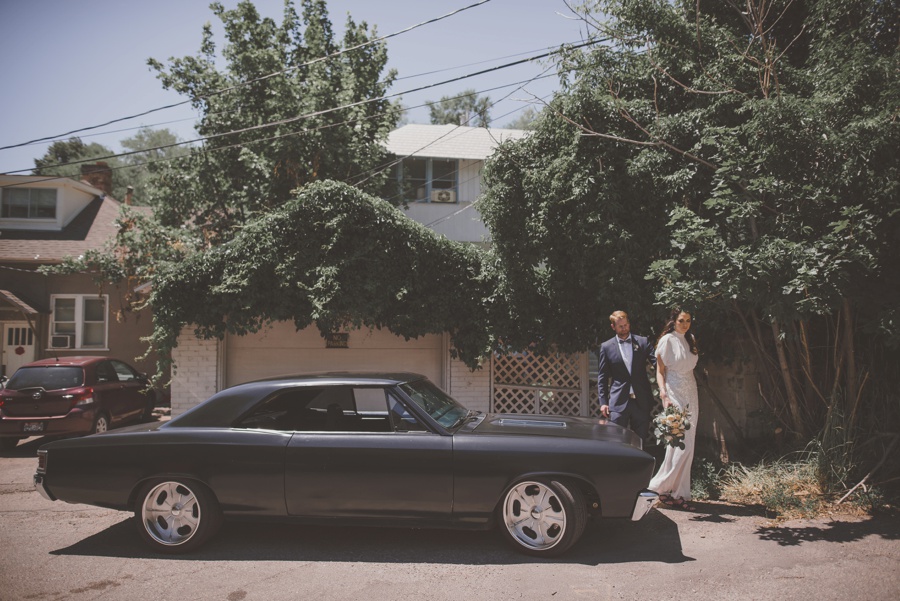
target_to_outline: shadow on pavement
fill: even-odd
[[[782,546],[796,546],[806,543],[819,542],[842,543],[857,541],[869,536],[876,536],[889,540],[900,540],[900,520],[893,518],[874,517],[858,521],[833,521],[822,525],[788,526],[768,526],[759,528],[756,532],[761,539],[775,542]]]
[[[238,522],[226,523],[217,536],[196,552],[181,556],[162,555],[151,552],[139,538],[132,519],[127,519],[71,546],[50,553],[54,555],[132,558],[149,558],[200,561],[268,561],[414,563],[435,563],[473,565],[500,565],[554,562],[558,563],[594,565],[645,562],[679,563],[693,560],[683,555],[677,525],[658,511],[653,511],[641,521],[609,520],[590,525],[576,546],[559,559],[537,559],[516,552],[502,539],[498,531],[457,531],[451,530],[335,527]]]

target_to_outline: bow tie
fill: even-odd
[[[618,339],[620,344],[630,342],[633,340],[629,337],[630,338],[624,339],[624,340],[620,338]]]

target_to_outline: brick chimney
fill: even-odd
[[[82,164],[81,169],[82,179],[92,186],[103,191],[108,195],[112,195],[112,172],[107,163],[99,161],[94,164]]]
[[[129,185],[126,189],[126,193],[124,201],[124,205],[132,205],[133,199],[133,195],[134,187]]]

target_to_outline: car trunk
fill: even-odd
[[[49,366],[20,368],[9,382],[3,396],[3,412],[10,417],[42,417],[64,415],[71,409],[76,398],[88,392],[83,388],[84,380],[84,372],[80,367]]]

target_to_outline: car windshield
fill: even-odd
[[[417,380],[401,384],[400,387],[415,403],[425,411],[436,421],[443,426],[449,428],[458,424],[467,416],[468,410],[428,380]]]
[[[37,387],[41,387],[47,390],[55,390],[82,386],[84,381],[83,369],[79,367],[63,366],[36,367],[23,367],[18,369],[6,385],[7,389],[18,390]]]

